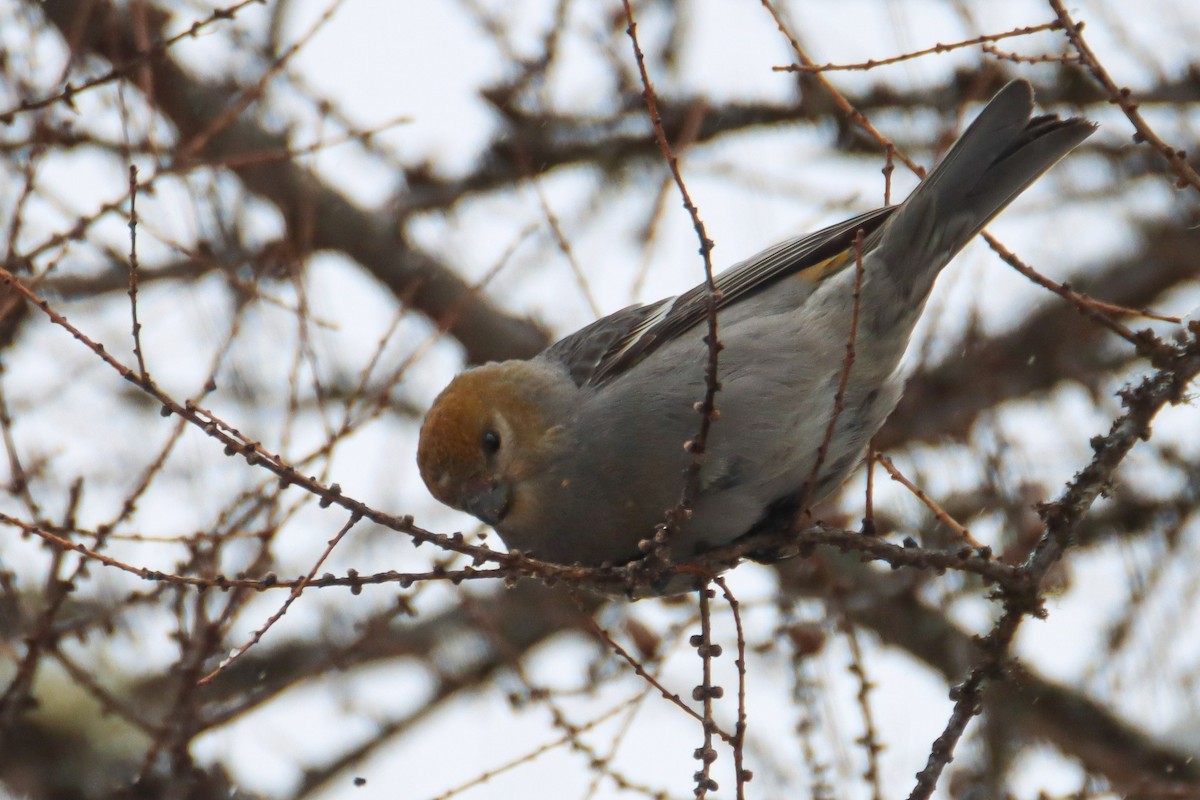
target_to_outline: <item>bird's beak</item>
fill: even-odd
[[[508,508],[510,496],[506,485],[497,481],[481,481],[469,488],[464,494],[462,509],[489,525],[494,525],[502,520]]]

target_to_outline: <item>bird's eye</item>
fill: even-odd
[[[487,430],[483,433],[481,445],[485,453],[489,455],[495,454],[500,448],[501,443],[499,435],[494,430]]]

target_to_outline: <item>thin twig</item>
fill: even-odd
[[[304,578],[297,582],[282,605],[260,628],[256,630],[246,642],[231,652],[229,656],[221,661],[216,668],[199,680],[199,685],[203,686],[211,681],[238,658],[260,641],[265,634],[278,620],[282,618],[293,603],[297,600],[337,545],[360,520],[361,516],[352,514],[336,535],[329,540],[325,549]]]
[[[674,508],[667,512],[665,523],[656,531],[652,546],[655,560],[662,566],[671,564],[670,539],[672,534],[688,517],[699,483],[699,476],[711,424],[719,418],[714,399],[721,386],[718,377],[718,356],[722,348],[718,336],[718,305],[720,294],[715,282],[711,253],[714,246],[683,179],[676,157],[666,135],[654,90],[637,37],[636,26],[630,0],[623,0],[627,23],[627,33],[631,40],[643,88],[643,94],[657,143],[679,190],[685,208],[690,216],[700,244],[700,253],[703,260],[706,291],[706,334],[704,339],[708,352],[705,374],[705,391],[703,400],[694,407],[701,417],[697,436],[682,445],[693,456],[685,473],[684,486],[680,500]]]
[[[703,800],[710,790],[714,792],[719,788],[717,782],[710,777],[711,765],[717,760],[718,754],[713,745],[712,735],[716,725],[713,715],[713,700],[722,696],[722,688],[712,684],[712,659],[721,654],[720,646],[713,644],[710,607],[713,590],[707,584],[698,590],[698,598],[701,632],[691,637],[690,642],[696,649],[702,663],[702,682],[693,689],[692,698],[702,703],[702,745],[694,750],[693,756],[702,766],[692,775],[696,785],[694,793],[697,800]]]
[[[731,747],[734,759],[737,800],[745,800],[745,786],[753,777],[752,772],[745,767],[744,758],[745,742],[748,729],[747,696],[747,682],[746,639],[742,621],[739,602],[730,590],[723,577],[717,576],[713,581],[719,586],[726,601],[729,605],[733,618],[737,643],[737,658],[734,664],[738,674],[738,715]]]
[[[914,484],[897,469],[889,457],[881,453],[876,455],[875,459],[889,474],[893,480],[900,483],[918,498],[933,514],[935,518],[962,539],[983,558],[989,558],[992,549],[977,541],[967,528],[956,520],[921,489]]]
[[[799,510],[804,511],[817,484],[820,471],[826,459],[835,434],[836,426],[844,410],[846,392],[851,371],[856,358],[856,344],[858,332],[864,271],[863,252],[864,231],[860,228],[856,233],[852,247],[855,261],[855,275],[853,287],[850,327],[846,337],[845,353],[842,363],[832,411],[812,468],[804,486],[804,496],[799,505]]]
[[[929,48],[904,53],[893,57],[850,64],[837,64],[829,63],[821,65],[806,63],[772,67],[774,71],[813,73],[832,71],[863,71],[935,54],[940,54],[976,45],[987,47],[987,43],[1040,32],[1059,29],[1062,25],[1057,20],[1036,26],[1022,27],[998,34],[987,34],[977,37],[948,44],[939,43]]]
[[[1148,143],[1164,157],[1170,169],[1178,178],[1176,186],[1181,189],[1189,186],[1200,192],[1200,176],[1188,161],[1186,152],[1171,146],[1158,136],[1138,111],[1138,104],[1129,88],[1118,86],[1087,43],[1082,34],[1084,23],[1075,21],[1060,0],[1047,0],[1057,16],[1068,39],[1079,54],[1084,65],[1109,96],[1111,102],[1119,106],[1136,130],[1135,141]]]
[[[137,167],[131,164],[129,168],[129,217],[128,226],[130,234],[129,275],[128,292],[132,322],[132,330],[133,348],[139,375],[143,381],[149,380],[149,375],[146,368],[141,341],[141,324],[138,319],[138,275],[139,267],[137,251],[137,230],[138,220],[136,204],[138,186]]]

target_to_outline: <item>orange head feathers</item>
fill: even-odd
[[[440,394],[429,411],[421,428],[417,459],[421,476],[431,493],[441,502],[469,513],[492,525],[502,520],[512,501],[513,481],[524,474],[527,459],[518,459],[517,454],[529,455],[538,452],[550,427],[544,419],[536,399],[544,388],[545,379],[531,362],[512,361],[485,365],[460,374]]]

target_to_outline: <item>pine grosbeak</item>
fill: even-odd
[[[691,500],[691,515],[672,532],[669,550],[676,560],[734,541],[771,517],[818,501],[842,484],[898,401],[904,381],[897,368],[938,272],[1009,202],[1094,131],[1094,124],[1080,118],[1034,117],[1031,85],[1015,80],[996,95],[940,163],[903,203],[872,211],[809,235],[786,240],[734,266],[716,278],[719,343],[717,407]],[[530,360],[486,364],[460,374],[441,393],[424,419],[417,456],[421,475],[434,497],[493,526],[507,546],[541,559],[567,564],[619,564],[636,558],[683,493],[685,471],[695,456],[684,445],[698,434],[701,419],[694,408],[705,396],[707,293],[703,284],[677,297],[622,309],[566,337]],[[846,364],[860,252],[862,268],[855,350],[832,435],[827,433]]]

